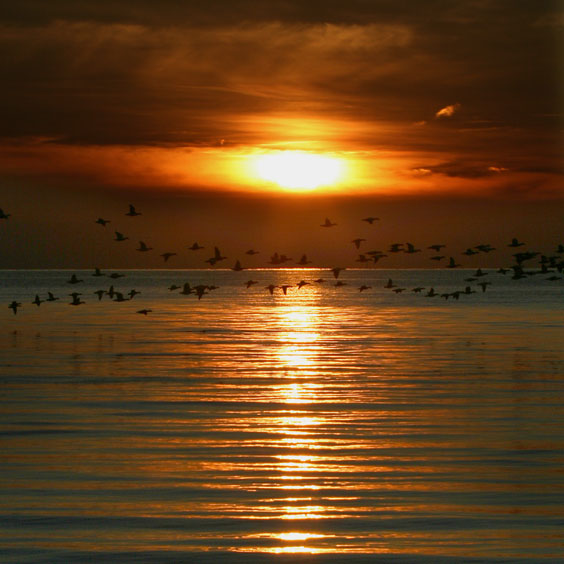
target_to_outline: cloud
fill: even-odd
[[[456,104],[449,105],[444,107],[436,112],[435,117],[438,118],[444,118],[451,117],[456,112],[460,109],[461,105],[460,103],[454,103]]]

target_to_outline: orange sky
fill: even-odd
[[[519,3],[495,0],[451,2],[436,0],[406,9],[391,1],[333,3],[292,1],[259,5],[254,2],[218,0],[205,4],[171,1],[160,3],[132,0],[79,5],[69,0],[55,0],[46,4],[25,0],[0,11],[0,71],[5,85],[0,94],[0,207],[16,216],[35,216],[32,232],[51,229],[44,210],[20,210],[24,186],[31,208],[49,192],[48,202],[62,210],[72,199],[98,201],[102,210],[153,192],[177,208],[178,198],[217,199],[243,193],[256,198],[302,198],[299,189],[280,186],[275,177],[257,174],[256,157],[290,151],[333,158],[341,165],[339,177],[310,189],[322,208],[334,209],[326,198],[356,198],[379,206],[380,198],[404,201],[408,211],[414,198],[506,202],[509,207],[539,201],[548,210],[563,209],[562,60],[563,13],[556,2]],[[546,230],[545,211],[536,216],[537,232]],[[88,211],[77,205],[73,212],[87,222]],[[28,248],[23,248],[31,265],[38,256]],[[204,226],[208,210],[203,207],[199,218]],[[514,221],[510,229],[516,232],[525,227]],[[73,223],[66,213],[57,218]]]

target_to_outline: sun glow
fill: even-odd
[[[312,190],[318,187],[336,184],[344,174],[344,162],[338,158],[300,151],[279,151],[258,156],[253,159],[254,168],[257,176],[264,180],[275,183],[281,187],[297,191]]]

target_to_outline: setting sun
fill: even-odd
[[[275,183],[284,188],[295,190],[311,190],[323,185],[332,185],[338,182],[343,175],[344,165],[342,159],[299,151],[282,151],[261,155],[256,157],[253,162],[256,175],[263,179]]]

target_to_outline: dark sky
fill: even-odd
[[[123,206],[130,201],[146,203],[160,215],[144,226],[163,247],[174,249],[179,237],[201,237],[219,244],[227,239],[234,248],[257,236],[273,245],[286,230],[284,222],[311,217],[313,234],[298,230],[315,253],[319,225],[330,212],[352,227],[341,235],[353,234],[364,209],[382,217],[388,239],[432,236],[452,238],[462,245],[476,245],[480,236],[501,238],[530,233],[540,247],[561,241],[563,229],[563,100],[564,6],[562,2],[502,0],[403,2],[397,1],[187,1],[22,1],[0,7],[0,207],[13,216],[0,222],[3,267],[84,266],[101,261],[138,265],[139,258],[112,254],[99,247],[90,222],[107,214],[122,226]],[[254,176],[248,164],[253,156],[290,149],[336,157],[347,163],[347,175],[334,185],[318,188],[306,197]],[[468,241],[452,219],[463,212]],[[54,231],[57,245],[47,243]]]

